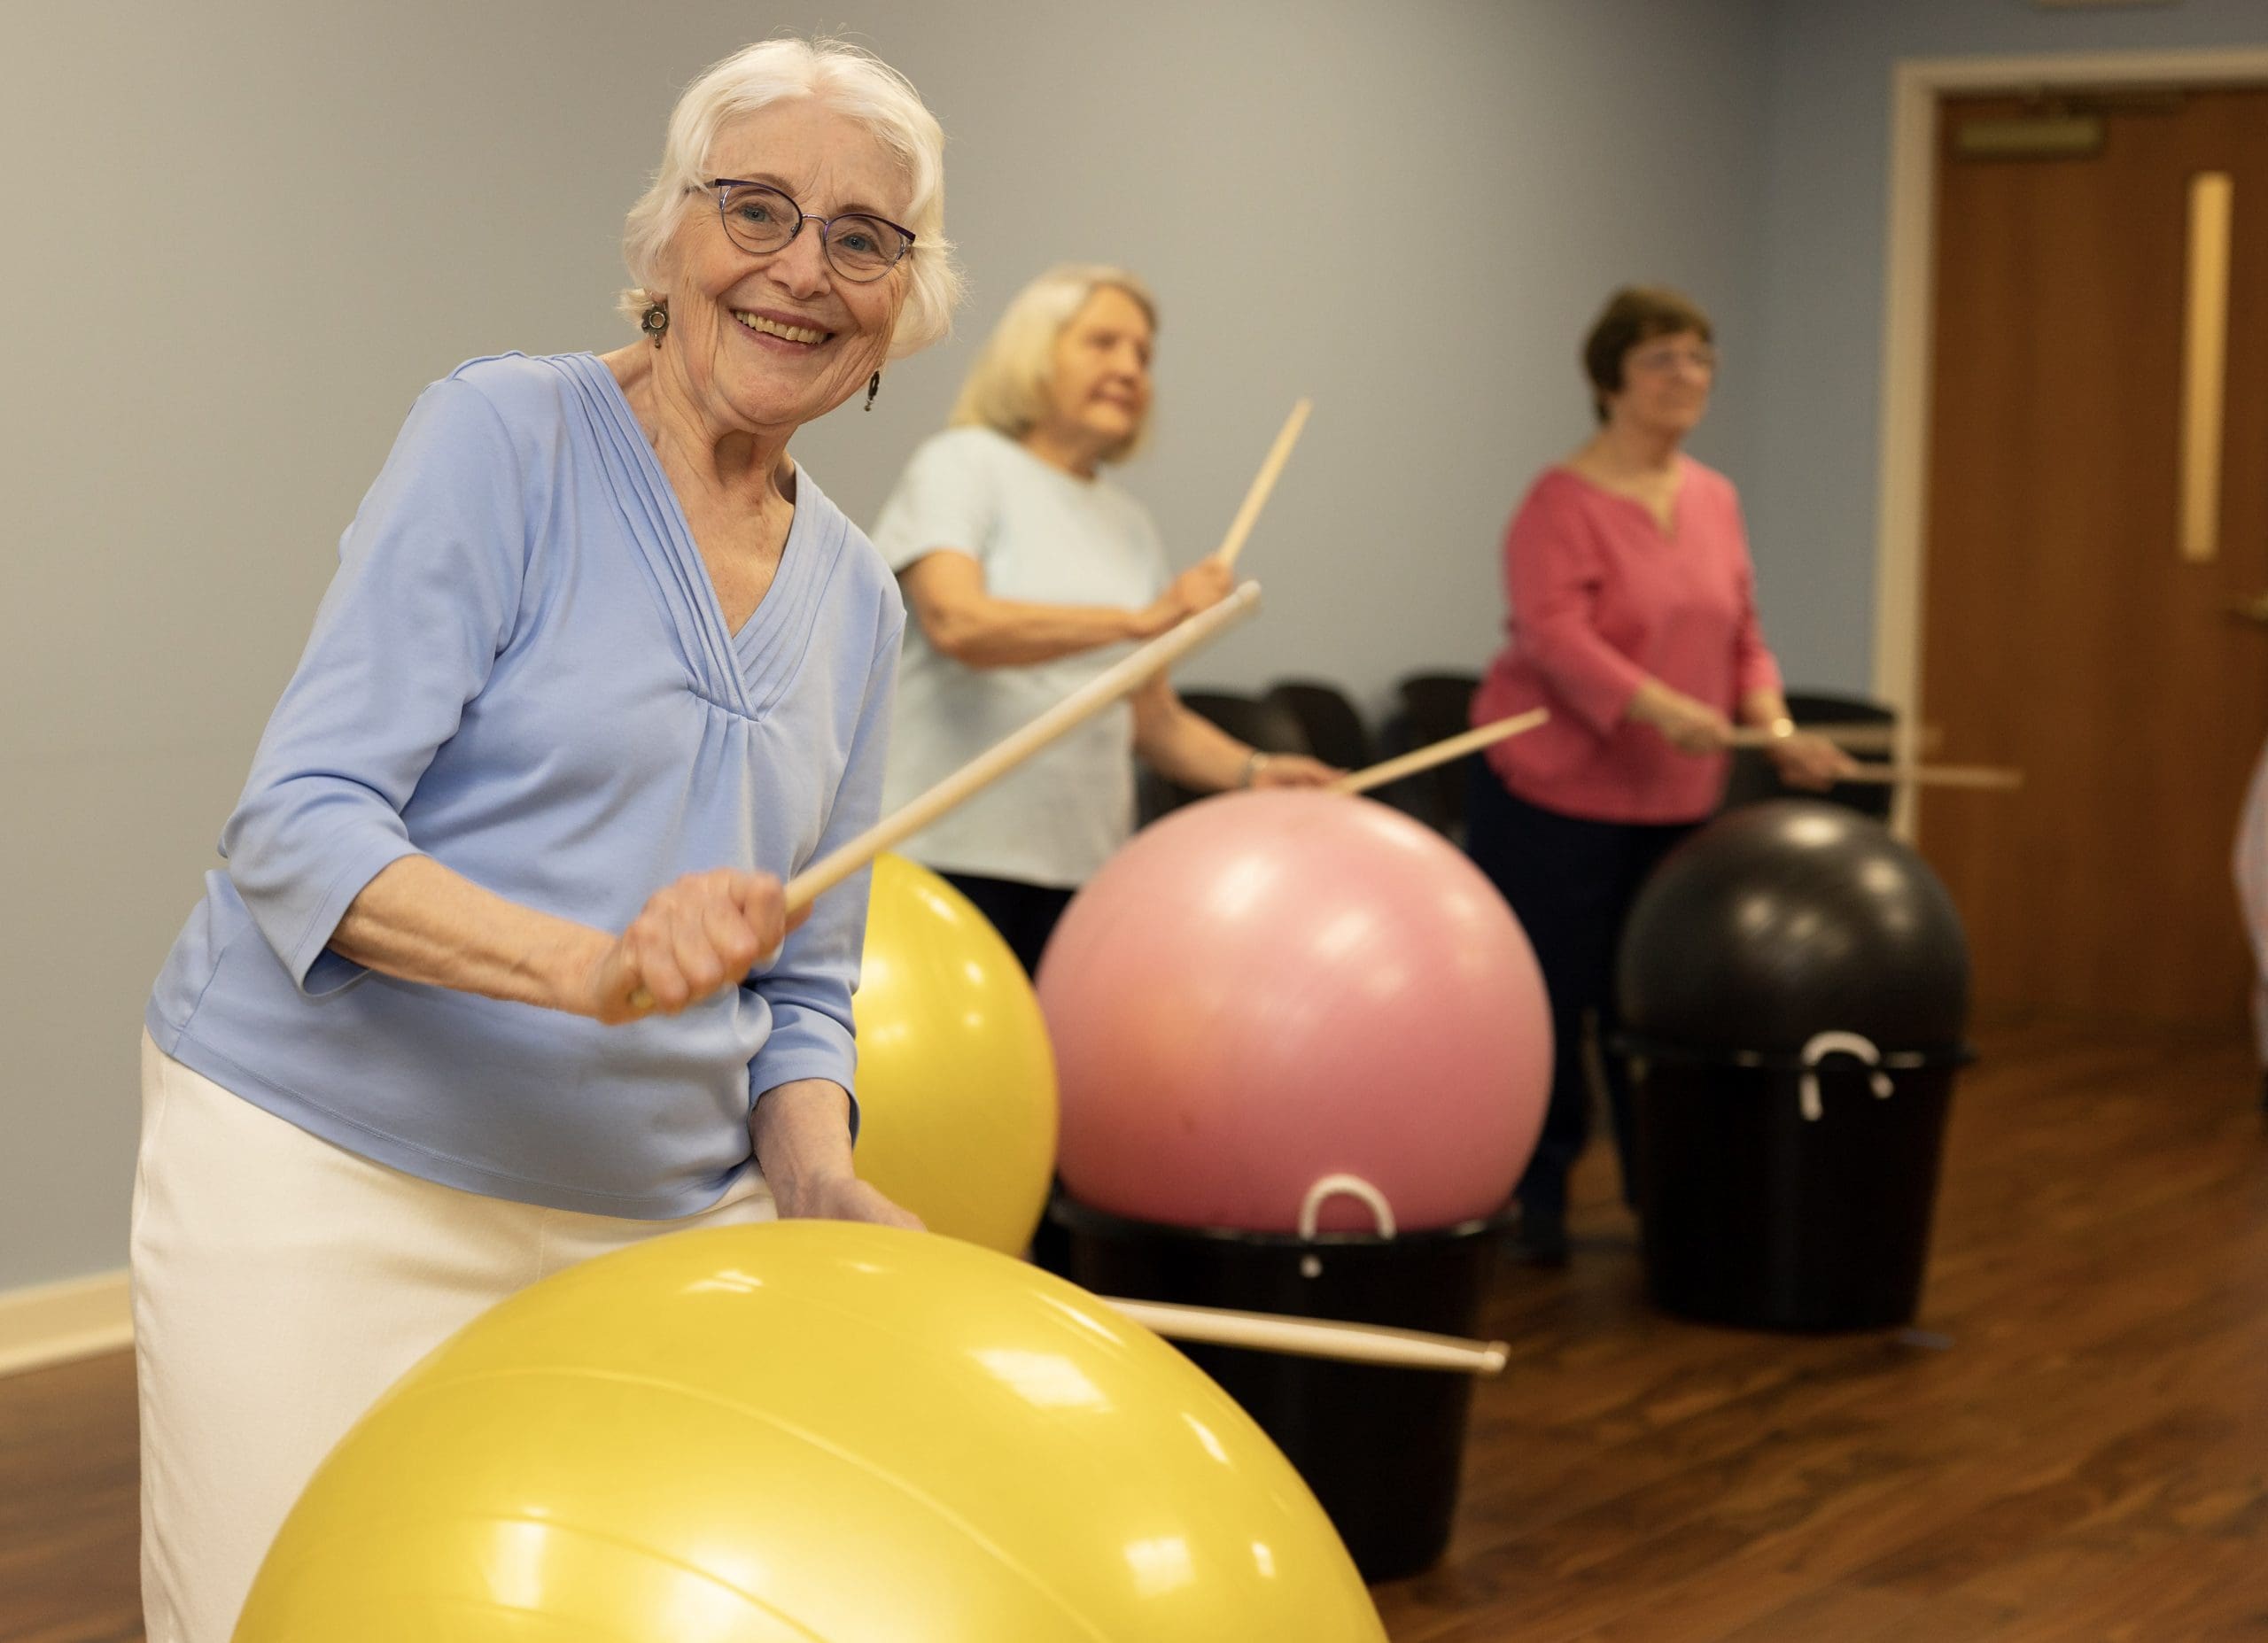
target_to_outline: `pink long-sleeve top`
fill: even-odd
[[[1503,548],[1511,641],[1494,661],[1472,704],[1476,725],[1541,706],[1551,711],[1546,725],[1488,748],[1488,763],[1515,794],[1559,813],[1606,821],[1676,824],[1706,817],[1720,801],[1728,759],[1681,754],[1652,729],[1625,719],[1627,706],[1649,675],[1733,717],[1748,694],[1781,686],[1777,665],[1764,642],[1753,605],[1753,575],[1736,489],[1721,474],[1682,457],[1682,475],[1666,534],[1646,506],[1557,467],[1538,478],[1511,523]]]

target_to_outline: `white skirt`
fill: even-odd
[[[770,1192],[752,1171],[709,1211],[672,1221],[620,1220],[499,1200],[442,1187],[359,1158],[263,1111],[158,1050],[145,1033],[142,1043],[143,1116],[130,1239],[141,1430],[142,1573],[148,1643],[226,1643],[266,1549],[317,1463],[384,1390],[439,1343],[493,1305],[534,1281],[593,1257],[675,1230],[773,1219]]]

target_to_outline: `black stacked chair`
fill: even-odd
[[[1793,788],[1783,782],[1768,755],[1759,749],[1742,748],[1734,753],[1722,809],[1728,810],[1745,804],[1781,798],[1823,799],[1844,805],[1882,822],[1890,819],[1895,790],[1887,784],[1838,783],[1822,794]],[[1824,693],[1790,693],[1786,698],[1790,717],[1800,725],[1893,725],[1897,716],[1889,706],[1866,698]]]
[[[1349,771],[1360,770],[1376,762],[1371,736],[1353,702],[1335,686],[1316,680],[1285,680],[1272,686],[1262,701],[1282,706],[1299,722],[1312,756]]]
[[[1311,751],[1299,719],[1282,703],[1233,693],[1184,692],[1180,698],[1187,707],[1236,738],[1263,752],[1307,754]],[[1138,782],[1138,818],[1142,825],[1205,794],[1171,781],[1144,766]]]
[[[1444,672],[1408,675],[1396,685],[1396,706],[1381,729],[1379,753],[1388,759],[1460,733],[1470,727],[1470,704],[1480,680],[1473,674]],[[1458,760],[1379,787],[1371,795],[1406,811],[1461,845],[1464,837],[1466,787],[1471,778],[1467,760]]]

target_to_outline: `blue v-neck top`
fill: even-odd
[[[804,473],[776,577],[750,620],[731,632],[672,490],[609,368],[592,355],[508,356],[470,361],[423,394],[351,525],[306,651],[268,726],[206,889],[160,973],[145,1019],[158,1046],[253,1104],[361,1156],[453,1188],[563,1209],[649,1220],[688,1214],[714,1202],[751,1162],[747,1120],[755,1097],[788,1081],[815,1076],[853,1087],[851,1008],[866,911],[866,875],[827,893],[772,965],[682,1014],[619,1026],[369,973],[325,946],[341,915],[381,867],[418,851],[509,900],[613,933],[678,875],[726,865],[788,876],[875,821],[904,606],[881,556]]]

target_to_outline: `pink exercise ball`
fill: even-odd
[[[1332,1175],[1355,1175],[1381,1193],[1397,1228],[1441,1228],[1498,1210],[1522,1171],[1540,1134],[1553,1058],[1542,979],[1523,931],[1490,881],[1440,834],[1371,800],[1310,791],[1278,790],[1224,794],[1178,810],[1137,835],[1072,901],[1047,948],[1037,982],[1056,1052],[1061,1112],[1058,1171],[1072,1197],[1111,1213],[1175,1225],[1297,1232],[1309,1192]],[[1320,1230],[1371,1231],[1377,1213],[1356,1196],[1331,1195],[1311,1224]]]

